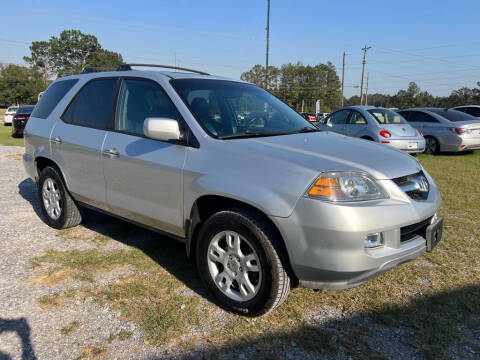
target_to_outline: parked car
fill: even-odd
[[[330,113],[317,113],[316,116],[316,121],[320,123],[323,123],[326,118],[329,114]]]
[[[463,112],[478,118],[480,118],[480,105],[468,105],[466,106],[460,106],[452,108],[452,110],[455,110]]]
[[[21,105],[17,110],[13,117],[12,124],[12,137],[18,137],[23,136],[24,129],[27,122],[34,108],[34,105]]]
[[[9,106],[4,114],[4,126],[11,125],[13,117],[18,108],[18,106]]]
[[[415,108],[399,111],[399,112],[411,125],[423,132],[426,142],[426,153],[435,154],[442,152],[454,152],[480,149],[480,120],[468,114],[456,110],[452,110],[441,108]]]
[[[276,97],[252,84],[194,72],[136,71],[124,64],[119,71],[74,75],[58,79],[48,88],[35,108],[25,130],[25,152],[23,159],[27,173],[36,181],[44,221],[53,228],[61,229],[76,226],[82,221],[81,205],[88,206],[163,233],[185,242],[187,254],[195,263],[203,283],[219,304],[240,314],[259,315],[278,307],[287,297],[291,286],[297,284],[316,289],[342,289],[356,286],[377,275],[433,249],[441,239],[443,220],[436,215],[442,200],[434,180],[416,159],[392,148],[319,130]],[[240,109],[248,112],[250,122],[240,126],[234,113]]]
[[[300,114],[307,120],[311,122],[316,122],[317,120],[317,118],[315,114],[313,113],[306,113],[304,112]]]
[[[371,106],[349,106],[337,110],[331,113],[325,120],[326,129],[330,128],[331,130],[348,136],[361,138],[397,148],[411,154],[422,153],[425,149],[425,140],[421,132],[412,127],[398,114],[388,109]]]

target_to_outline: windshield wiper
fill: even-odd
[[[320,129],[316,128],[306,127],[301,128],[298,132],[299,133],[316,132],[322,131]]]
[[[257,132],[253,131],[249,131],[247,130],[246,132],[238,134],[236,134],[220,136],[217,138],[224,139],[243,138],[266,136],[272,135],[268,133]]]

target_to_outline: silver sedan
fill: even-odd
[[[473,116],[456,110],[440,108],[415,108],[401,111],[399,113],[406,118],[411,125],[423,132],[427,143],[426,148],[426,153],[435,154],[442,152],[453,152],[466,151],[480,149],[480,120]]]
[[[325,125],[318,126],[325,130],[329,130],[349,136],[361,138],[394,147],[412,154],[420,153],[425,150],[425,140],[421,132],[408,124],[402,116],[388,109],[371,106],[350,106],[342,108],[331,113],[325,120]]]

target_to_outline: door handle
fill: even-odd
[[[117,152],[115,148],[111,148],[111,149],[103,151],[103,154],[111,157],[117,157],[119,156],[119,152],[118,151]]]
[[[53,139],[50,139],[50,142],[57,144],[61,144],[62,142],[61,138],[58,136]]]

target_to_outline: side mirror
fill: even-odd
[[[178,122],[177,120],[166,118],[146,118],[144,121],[143,131],[145,136],[152,139],[164,141],[177,141],[181,139],[181,134]]]

